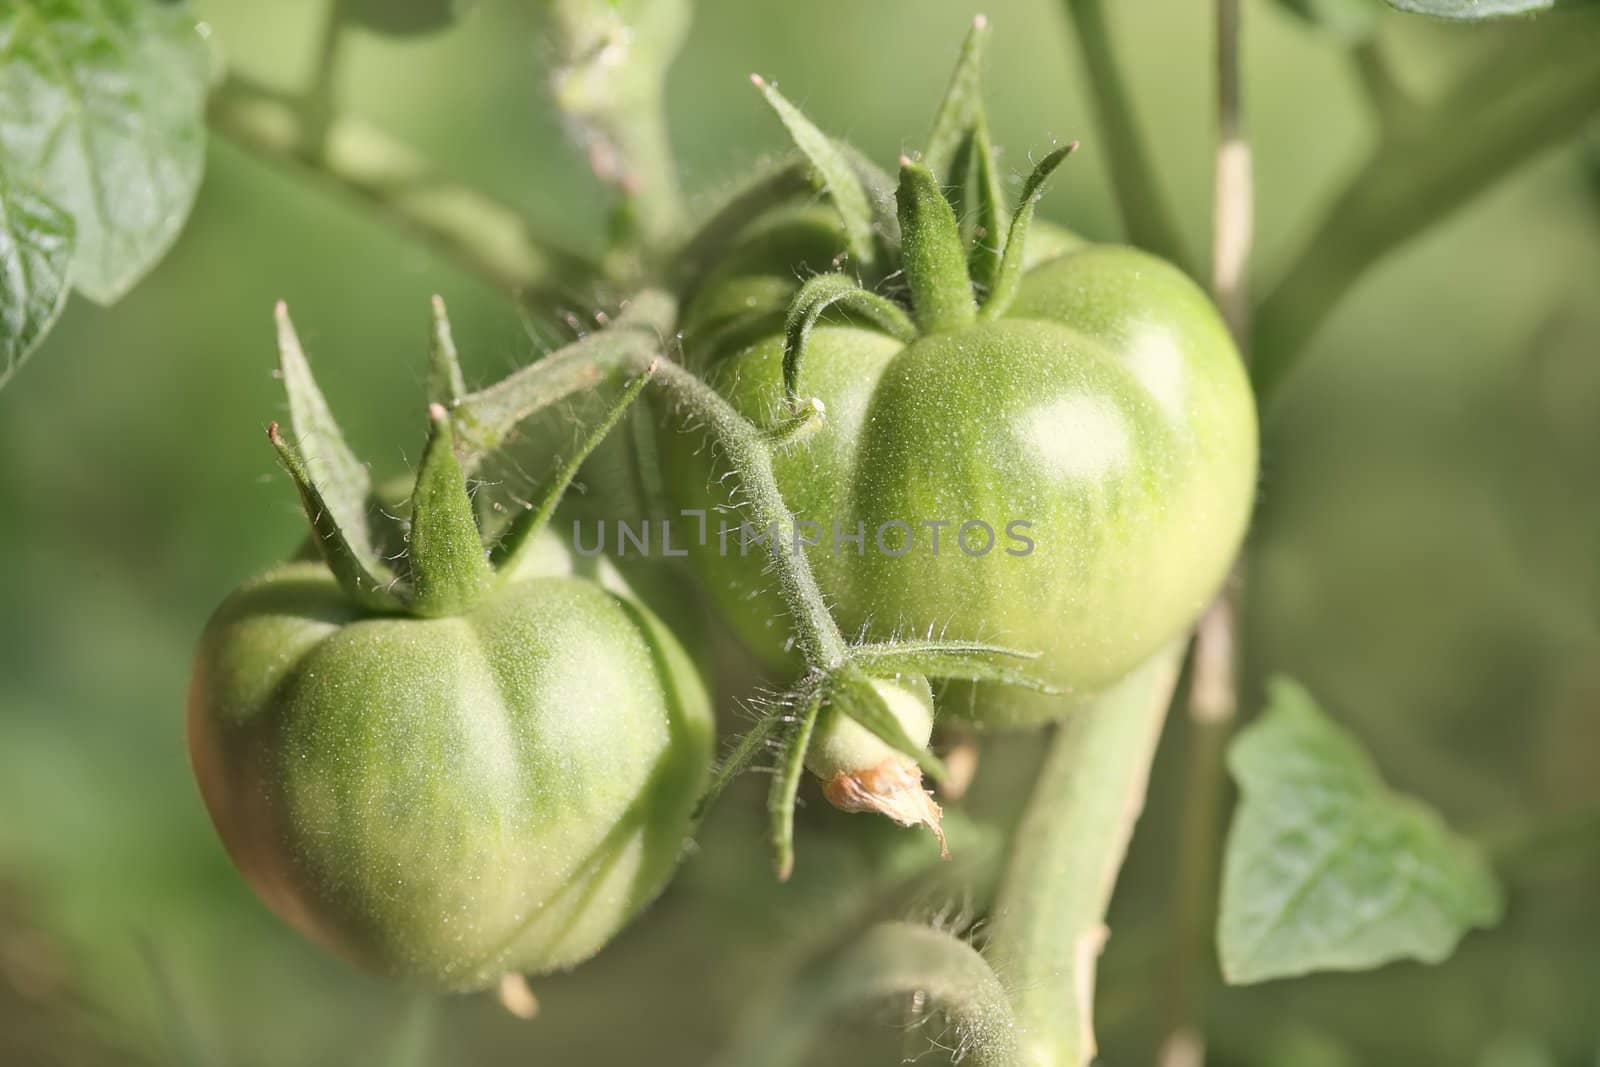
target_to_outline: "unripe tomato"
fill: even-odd
[[[995,643],[1042,654],[1031,670],[1066,693],[1061,698],[983,685],[947,705],[986,724],[1026,724],[1058,715],[1120,678],[1189,623],[1218,589],[1242,539],[1254,495],[1257,441],[1253,400],[1237,352],[1217,312],[1197,286],[1166,262],[1127,247],[1086,246],[1031,264],[1010,307],[998,319],[927,333],[908,344],[834,313],[811,333],[797,391],[826,405],[823,426],[775,455],[774,467],[789,507],[820,542],[804,549],[844,631],[878,638],[927,633]],[[752,313],[766,328],[754,337],[725,321],[712,344],[697,347],[692,318],[685,354],[744,415],[771,429],[785,419],[782,322],[759,306]],[[763,547],[741,552],[737,513],[723,513],[735,530],[724,547],[714,535],[692,552],[724,615],[765,659],[788,663],[786,616],[762,568]],[[725,509],[730,497],[726,472],[693,431],[675,434],[664,450],[670,479],[685,508]],[[718,293],[699,293],[695,308],[718,305]]]
[[[706,695],[682,648],[646,609],[591,582],[571,577],[538,578],[506,586],[462,615],[432,619],[368,616],[350,602],[321,563],[294,563],[251,581],[226,600],[207,628],[197,656],[188,704],[189,747],[198,781],[223,842],[249,882],[274,911],[311,938],[366,969],[452,989],[483,988],[508,971],[539,972],[568,967],[592,955],[662,889],[677,861],[711,758],[713,727]]]
[[[822,707],[805,758],[806,768],[821,781],[824,794],[835,807],[848,812],[867,812],[883,815],[905,826],[925,825],[945,848],[940,809],[924,788],[921,772],[916,762],[831,705]],[[914,745],[925,746],[931,738],[934,719],[933,697],[926,677],[905,676],[892,679],[873,679],[869,682]]]

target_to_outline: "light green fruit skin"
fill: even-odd
[[[821,708],[805,760],[805,767],[824,782],[841,773],[852,774],[873,769],[887,761],[905,757],[866,728],[830,706]],[[925,747],[931,738],[935,712],[929,681],[919,675],[905,675],[892,680],[872,679],[871,683],[912,742]]]
[[[536,973],[571,967],[594,953],[663,889],[678,860],[712,756],[714,731],[709,701],[692,664],[669,632],[643,608],[586,580],[545,576],[507,586],[462,616],[436,619],[361,617],[319,563],[295,563],[276,569],[236,590],[208,624],[197,655],[186,712],[191,760],[207,807],[231,857],[263,901],[298,930],[364,969],[451,991],[483,988],[508,971]]]
[[[902,345],[878,333],[841,324],[818,327],[801,370],[800,392],[826,403],[824,427],[774,458],[779,484],[798,518],[868,529],[866,553],[831,551],[831,529],[807,555],[844,631],[883,638],[914,633],[987,641],[1042,654],[1029,669],[1065,692],[1058,697],[986,684],[955,693],[945,706],[984,725],[1026,725],[1063,715],[1119,679],[1190,624],[1218,589],[1240,545],[1253,501],[1257,461],[1257,420],[1246,376],[1223,322],[1202,291],[1177,269],[1148,254],[1117,246],[1087,246],[1049,260],[1026,273],[1019,296],[1003,319]],[[735,535],[730,556],[719,559],[714,543],[693,553],[722,611],[764,659],[784,665],[786,625],[782,604],[759,567],[759,550],[740,560]],[[704,356],[711,382],[748,417],[770,427],[781,414],[781,331],[732,351]],[[668,475],[685,508],[725,502],[717,468],[691,433],[666,448]],[[952,544],[956,527],[944,528],[937,557],[921,520],[988,521],[1001,543],[981,559],[967,556]],[[911,552],[897,559],[876,552],[872,531],[896,518],[915,525]],[[1014,520],[1030,521],[1031,554],[1006,555],[1006,527]]]

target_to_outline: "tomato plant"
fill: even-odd
[[[51,367],[64,402],[7,409],[44,444],[0,450],[0,567],[11,610],[0,628],[0,799],[28,810],[0,822],[0,1061],[97,1061],[98,1041],[52,1049],[39,1041],[108,989],[137,992],[143,1061],[311,1063],[358,1047],[361,1062],[573,1061],[753,1065],[950,1058],[987,1067],[1087,1064],[1099,1052],[1115,1062],[1577,1062],[1594,1035],[1543,1018],[1593,984],[1580,930],[1527,873],[1546,856],[1594,854],[1596,811],[1516,815],[1521,796],[1594,798],[1582,768],[1589,651],[1591,543],[1566,513],[1592,377],[1548,365],[1541,350],[1591,336],[1593,312],[1573,298],[1551,313],[1537,268],[1588,279],[1586,228],[1545,218],[1588,179],[1548,167],[1535,196],[1498,205],[1516,238],[1442,237],[1416,291],[1376,285],[1320,351],[1349,365],[1285,408],[1283,386],[1367,269],[1546,147],[1581,137],[1600,111],[1600,9],[1579,0],[1301,0],[1141,6],[1062,0],[1094,123],[1055,90],[1021,14],[993,127],[981,83],[987,20],[975,18],[927,136],[916,141],[886,90],[913,77],[926,13],[750,10],[686,0],[321,0],[270,14],[227,0],[55,0],[0,7],[0,382],[8,384],[64,315],[83,356]],[[424,446],[390,482],[349,448],[279,304],[279,359],[290,414],[266,433],[312,531],[291,559],[250,479],[268,464],[225,466],[265,389],[228,297],[190,299],[219,263],[250,285],[295,285],[339,340],[367,434],[416,415],[395,363],[391,286],[461,286],[478,363],[463,370],[441,299],[434,299]],[[1141,67],[1188,89],[1195,11],[1214,18],[1214,113],[1197,116],[1188,90],[1161,96],[1163,137],[1147,146],[1114,37],[1142,28]],[[894,168],[823,130],[763,76],[736,103],[720,53],[756,56],[792,37],[801,96],[867,143],[905,151]],[[321,214],[297,228],[253,160],[367,215],[387,243],[351,257]],[[504,134],[496,89],[535,68],[576,173]],[[222,175],[201,233],[150,297],[101,320],[71,310],[70,293],[113,304],[164,257],[210,165]],[[1360,1027],[1335,986],[1286,982],[1314,972],[1445,961],[1472,931],[1497,925],[1513,892],[1525,918],[1421,981],[1398,969],[1365,981]],[[142,676],[170,727],[186,667],[189,776],[179,773],[178,732],[110,722]],[[1270,150],[1268,226],[1328,196],[1321,222],[1287,231],[1255,262],[1255,154]],[[1544,557],[1477,601],[1450,586],[1490,545]],[[1536,976],[1536,1011],[1500,997],[1507,944],[1524,966],[1540,924],[1562,959]],[[1243,102],[1248,80],[1337,82],[1338,100],[1267,99],[1253,145]],[[1493,374],[1468,341],[1544,315],[1533,353]],[[909,1009],[911,1048],[837,1025],[885,997]],[[1361,107],[1371,149],[1340,188],[1324,189],[1350,110]],[[1463,698],[1493,714],[1491,774],[1454,730]],[[292,8],[313,11],[307,73],[269,47]],[[81,972],[12,907],[34,899],[92,964]],[[753,161],[749,133],[764,100],[789,136],[789,150]],[[1072,230],[1043,220],[1046,188],[1078,146],[1092,150],[1065,170]],[[1433,685],[1450,745],[1392,706]],[[1494,511],[1509,482],[1518,501],[1561,495],[1561,522]],[[721,139],[746,175],[719,193],[701,185]],[[1274,63],[1245,76],[1243,18],[1258,19]],[[1193,208],[1210,171],[1210,256],[1193,255]],[[1359,463],[1379,454],[1393,483],[1347,499]],[[1410,509],[1435,530],[1428,555],[1392,529]],[[1366,1001],[1406,1017],[1403,1034],[1374,1037]],[[1507,459],[1499,445],[1520,435],[1570,446]],[[1259,449],[1275,453],[1266,509],[1256,516]],[[1458,38],[1446,23],[1539,12]],[[182,347],[243,355],[175,370]],[[1490,431],[1464,449],[1441,412]],[[1296,507],[1327,544],[1282,533]],[[1434,791],[1461,831],[1397,785]],[[1508,765],[1558,769],[1511,790]],[[1192,132],[1215,130],[1215,149],[1195,164]],[[47,678],[50,648],[70,648],[71,669]],[[1528,712],[1542,699],[1563,706],[1555,728]],[[195,541],[233,550],[208,571]],[[1395,475],[1427,441],[1437,462]],[[117,806],[155,813],[132,834]],[[1472,641],[1435,639],[1449,615]],[[1320,692],[1272,673],[1291,662]],[[1312,402],[1355,415],[1306,419]]]

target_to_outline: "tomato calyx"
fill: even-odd
[[[363,608],[374,613],[438,617],[464,613],[497,588],[538,574],[536,543],[582,463],[636,399],[657,368],[654,362],[637,374],[556,475],[541,497],[516,516],[497,538],[487,539],[478,525],[449,410],[466,392],[443,301],[435,296],[430,353],[429,432],[412,489],[410,516],[398,532],[405,545],[400,568],[391,567],[379,549],[379,535],[368,519],[373,491],[370,473],[350,449],[317,384],[284,304],[276,308],[282,374],[289,397],[292,429],[309,454],[289,442],[276,421],[268,426],[267,437],[296,487],[313,534],[312,542],[345,593]]]
[[[797,390],[800,368],[812,331],[826,315],[840,315],[908,344],[921,336],[954,331],[1001,317],[1016,298],[1023,274],[1025,241],[1049,175],[1078,147],[1077,142],[1058,147],[1041,159],[1027,179],[1014,212],[1005,210],[994,151],[980,97],[979,66],[988,23],[979,17],[969,33],[921,162],[902,155],[897,182],[859,159],[849,147],[825,135],[770,83],[754,74],[751,79],[783,123],[801,156],[810,164],[818,191],[830,200],[842,224],[845,253],[855,274],[837,270],[813,276],[794,293],[785,317],[784,388],[792,412],[804,403]],[[903,278],[904,293],[885,294],[872,287]]]
[[[882,814],[905,826],[926,826],[944,846],[941,812],[924,787],[923,775],[942,785],[951,778],[946,766],[929,748],[934,715],[927,679],[998,682],[1052,694],[1058,691],[1033,675],[1027,666],[1037,655],[995,645],[930,638],[856,644],[848,648],[843,662],[830,669],[812,671],[776,700],[719,766],[696,811],[700,818],[724,788],[776,742],[780,757],[768,800],[777,871],[781,881],[793,870],[793,814],[803,769],[820,779],[825,797],[840,810]]]

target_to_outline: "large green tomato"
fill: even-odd
[[[812,333],[797,390],[826,404],[824,425],[775,456],[777,478],[810,546],[804,549],[844,631],[880,637],[928,634],[992,642],[1041,654],[1034,672],[1065,692],[1055,697],[979,685],[946,705],[988,724],[1025,724],[1057,715],[1115,682],[1191,622],[1222,582],[1243,536],[1256,485],[1257,433],[1252,397],[1236,349],[1208,298],[1180,270],[1127,247],[1052,244],[1037,255],[1029,239],[1030,266],[1004,316],[905,342],[833,315]],[[685,356],[745,415],[766,428],[783,419],[783,319],[750,292],[782,272],[744,269],[695,294],[685,324]],[[691,550],[723,613],[767,660],[786,663],[786,615],[763,570],[764,546],[744,544],[737,529],[742,512],[721,515],[735,532],[719,540],[717,509],[728,507],[733,482],[694,430],[673,434],[664,449],[669,476],[684,507],[711,510],[710,536]]]
[[[366,614],[351,602],[321,563],[294,563],[273,571],[237,590],[218,610],[201,641],[188,700],[188,732],[192,762],[205,800],[229,854],[267,904],[300,931],[366,969],[449,989],[480,989],[509,971],[540,972],[572,966],[592,954],[663,889],[679,857],[712,756],[713,726],[707,695],[679,643],[646,609],[588,579],[556,573],[507,584],[461,614],[434,618]]]

